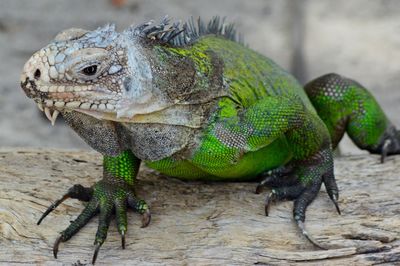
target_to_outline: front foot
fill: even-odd
[[[117,223],[117,228],[121,236],[121,243],[123,250],[125,247],[125,237],[127,229],[127,208],[129,207],[141,214],[142,214],[142,227],[146,227],[150,223],[151,217],[149,208],[145,201],[136,198],[135,194],[131,186],[123,183],[113,182],[102,180],[90,188],[86,188],[80,185],[73,185],[64,196],[49,207],[39,220],[38,225],[54,209],[67,198],[74,198],[83,201],[89,202],[79,216],[63,231],[57,239],[54,245],[53,250],[54,257],[57,258],[59,244],[68,240],[79,231],[82,227],[86,225],[92,217],[99,213],[99,224],[94,243],[95,247],[92,263],[95,263],[99,250],[106,238],[110,222],[113,215],[115,212]]]

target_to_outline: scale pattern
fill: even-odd
[[[373,96],[359,83],[336,74],[328,74],[312,81],[304,87],[317,112],[328,128],[332,139],[332,144],[335,149],[346,131],[358,147],[372,151],[377,149],[381,146],[386,132],[392,125],[381,108]]]
[[[98,252],[106,237],[112,216],[116,214],[117,226],[124,248],[128,206],[142,215],[142,226],[148,226],[151,216],[147,203],[134,194],[135,180],[142,160],[150,167],[168,175],[188,180],[246,180],[263,179],[257,188],[270,184],[274,188],[264,201],[267,216],[270,203],[277,200],[294,200],[293,218],[304,236],[317,246],[322,246],[305,231],[304,223],[307,208],[317,195],[323,183],[339,214],[338,199],[339,195],[333,169],[332,146],[336,147],[345,131],[360,148],[385,155],[400,153],[400,135],[369,92],[358,83],[335,74],[326,75],[309,83],[304,90],[295,78],[271,60],[248,48],[238,41],[235,28],[216,17],[207,24],[200,20],[182,24],[176,22],[171,25],[166,17],[157,26],[146,23],[130,27],[121,33],[115,31],[115,26],[110,24],[93,31],[70,29],[59,34],[53,42],[33,55],[24,67],[20,85],[28,96],[33,99],[53,124],[59,114],[63,115],[69,125],[92,147],[103,154],[103,179],[87,189],[77,184],[47,209],[39,222],[68,197],[88,202],[81,214],[63,231],[54,246],[53,252],[56,258],[59,243],[68,240],[95,215],[99,213],[99,224],[95,240],[95,250],[92,263],[96,261]]]

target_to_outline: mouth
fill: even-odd
[[[77,111],[99,118],[103,117],[106,115],[112,117],[112,113],[115,111],[116,99],[116,95],[106,93],[102,90],[91,86],[70,87],[60,86],[39,86],[33,82],[27,80],[20,83],[27,96],[35,101],[40,111],[42,111],[51,123],[53,125],[54,125],[59,115],[62,111]]]
[[[118,113],[121,109],[121,99],[117,92],[108,93],[101,89],[90,87],[91,88],[54,86],[50,87],[43,86],[39,86],[33,82],[32,85],[28,80],[21,83],[23,89],[28,97],[35,101],[38,107],[45,115],[53,127],[60,113],[72,111],[79,112],[97,119],[122,123],[150,123],[165,124],[190,127],[193,128],[199,128],[203,119],[202,115],[194,115],[188,110],[192,107],[185,105],[176,105],[166,106],[157,110],[145,113],[137,113],[131,116],[121,115]]]
[[[45,100],[40,99],[36,99],[35,101],[38,107],[45,115],[51,123],[53,125],[54,125],[59,114],[63,111],[75,111],[79,112],[95,117],[95,118],[114,117],[115,115],[113,111],[115,110],[114,100],[109,100],[89,101],[80,99],[79,101],[74,93],[55,93],[49,98]]]

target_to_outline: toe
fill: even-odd
[[[93,199],[92,199],[85,208],[79,216],[73,221],[71,223],[61,234],[57,239],[53,247],[53,254],[56,259],[57,257],[60,242],[64,242],[68,240],[79,231],[82,227],[86,225],[92,217],[96,214],[98,210],[98,206],[97,202]]]
[[[93,193],[93,189],[91,188],[84,187],[78,184],[76,184],[70,188],[66,194],[48,207],[48,208],[43,214],[39,220],[38,219],[37,225],[40,225],[44,218],[60,205],[62,202],[69,198],[76,199],[81,200],[79,201],[84,201],[89,202],[92,197]]]
[[[97,213],[98,209],[98,205],[96,200],[91,200],[85,208],[77,218],[73,221],[71,223],[61,234],[62,236],[62,242],[64,242],[68,240],[79,231],[82,227],[86,225],[93,216]]]
[[[144,214],[149,208],[147,204],[144,200],[138,199],[135,196],[131,195],[128,198],[128,203],[129,207],[130,207],[135,211],[141,214]]]
[[[111,220],[113,208],[113,205],[106,202],[106,203],[102,204],[100,208],[99,223],[94,243],[95,247],[95,251],[92,260],[92,264],[94,264],[97,258],[100,248],[104,242],[107,236],[108,230]]]

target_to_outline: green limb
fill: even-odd
[[[46,215],[56,208],[61,202],[68,198],[76,198],[83,201],[88,201],[88,203],[80,215],[62,232],[54,244],[53,251],[54,256],[57,257],[60,243],[68,240],[73,236],[84,226],[89,222],[92,217],[99,213],[99,223],[94,242],[95,248],[92,263],[94,264],[97,258],[100,248],[106,239],[108,230],[113,214],[116,213],[117,227],[121,237],[121,245],[125,249],[125,236],[127,229],[127,208],[129,207],[142,214],[142,223],[143,227],[148,225],[151,217],[148,205],[141,199],[136,198],[133,188],[134,180],[139,169],[140,161],[130,151],[126,151],[114,157],[104,156],[104,175],[103,179],[95,184],[90,188],[85,188],[79,185],[74,186],[59,200],[52,204],[39,221],[39,224]]]
[[[104,178],[109,179],[113,181],[121,181],[128,185],[133,186],[135,179],[139,169],[140,163],[140,159],[136,158],[131,151],[127,150],[116,156],[109,156],[105,155],[103,158],[103,164]]]
[[[58,247],[60,243],[68,240],[79,231],[82,227],[86,225],[95,214],[99,213],[99,223],[94,242],[95,248],[94,254],[92,260],[93,265],[97,258],[100,248],[106,239],[109,226],[114,212],[116,213],[117,227],[121,237],[121,244],[124,249],[125,247],[125,236],[127,229],[127,206],[142,214],[142,219],[143,227],[147,225],[150,221],[150,212],[146,203],[142,200],[136,198],[130,186],[118,182],[114,183],[109,183],[109,180],[101,180],[93,186],[94,192],[88,204],[82,212],[61,234],[54,245],[53,252],[56,258],[58,251]],[[135,202],[135,206],[132,206],[132,202]]]
[[[365,149],[372,153],[382,154],[381,159],[382,163],[387,155],[396,154],[400,154],[400,136],[399,132],[391,123],[373,96],[361,85],[355,81],[336,74],[327,74],[310,82],[305,86],[305,90],[319,115],[326,125],[330,133],[332,141],[333,149],[337,146],[346,131],[357,146],[361,149]]]

